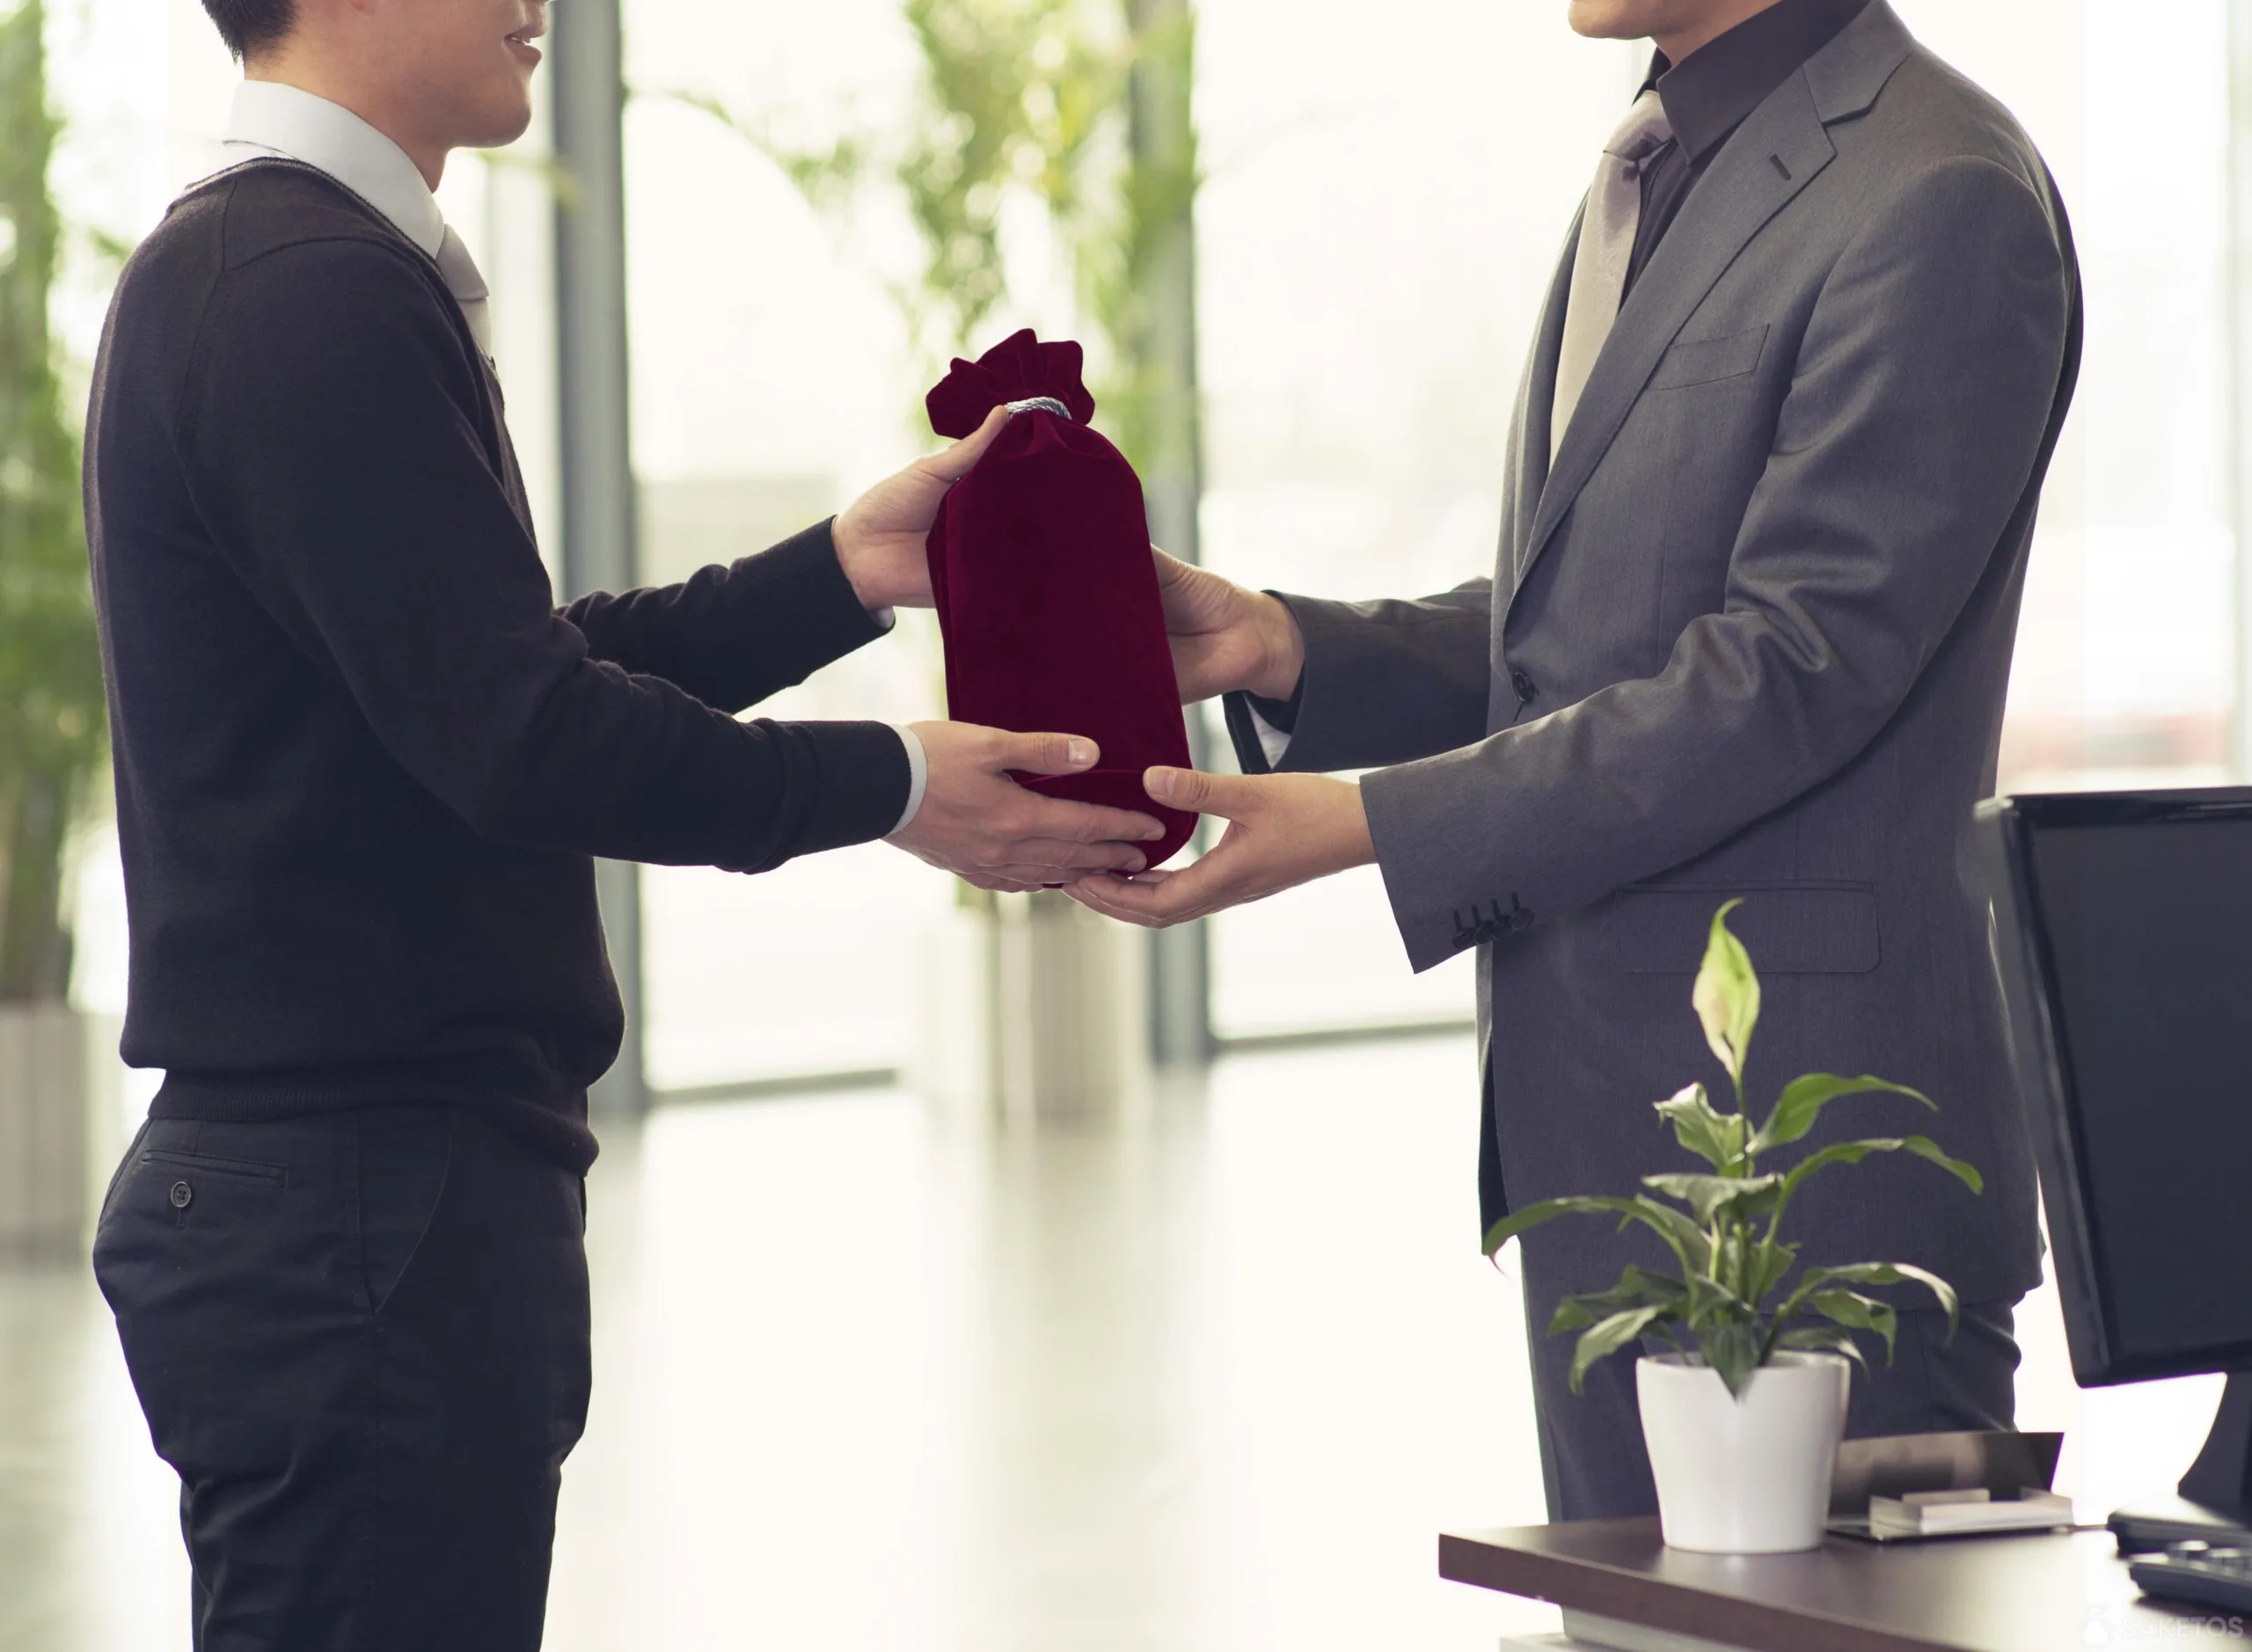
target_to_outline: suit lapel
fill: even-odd
[[[1601,353],[1555,461],[1539,490],[1533,521],[1518,546],[1517,585],[1521,586],[1611,445],[1665,351],[1724,272],[1760,230],[1834,158],[1835,153],[1803,72],[1795,76],[1752,114],[1715,157],[1631,292]],[[1547,358],[1547,395],[1553,403],[1555,357]],[[1539,417],[1545,450],[1547,417]],[[1544,318],[1542,343],[1546,346],[1548,318]]]
[[[1526,361],[1511,428],[1511,448],[1507,454],[1502,551],[1497,573],[1509,594],[1527,562],[1532,529],[1548,474],[1551,452],[1551,422],[1570,283],[1584,209],[1576,217],[1542,310],[1532,350]]]

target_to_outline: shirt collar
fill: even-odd
[[[297,88],[275,82],[245,80],[237,89],[224,142],[234,163],[256,151],[294,159],[329,174],[378,211],[427,254],[436,257],[447,230],[442,211],[416,165],[391,139],[341,106]]]
[[[1752,112],[1866,9],[1868,0],[1779,0],[1675,65],[1661,53],[1655,54],[1648,85],[1656,85],[1685,159],[1700,167]]]

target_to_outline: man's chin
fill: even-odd
[[[475,130],[462,138],[457,147],[479,150],[504,149],[520,140],[529,129],[532,118],[532,106],[528,94],[520,103],[492,110],[486,118],[477,122]]]
[[[1648,31],[1629,19],[1627,10],[1612,0],[1568,0],[1568,22],[1574,32],[1587,39],[1614,40],[1641,39]]]

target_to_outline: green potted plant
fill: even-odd
[[[1800,1266],[1799,1247],[1780,1237],[1792,1200],[1814,1175],[1879,1154],[1912,1153],[1982,1192],[1981,1174],[1923,1136],[1834,1142],[1776,1170],[1770,1156],[1806,1138],[1830,1102],[1856,1094],[1887,1092],[1937,1108],[1920,1093],[1881,1078],[1813,1073],[1792,1080],[1756,1128],[1745,1110],[1744,1064],[1760,1010],[1760,987],[1748,952],[1727,925],[1734,900],[1716,912],[1692,1000],[1709,1045],[1733,1085],[1736,1111],[1717,1110],[1700,1083],[1655,1105],[1660,1118],[1709,1170],[1648,1175],[1634,1195],[1554,1198],[1510,1214],[1487,1233],[1489,1256],[1512,1237],[1564,1214],[1601,1215],[1651,1230],[1678,1261],[1678,1276],[1627,1267],[1612,1289],[1565,1299],[1549,1331],[1580,1333],[1570,1381],[1576,1393],[1593,1363],[1639,1343],[1670,1342],[1673,1352],[1645,1356],[1637,1365],[1638,1399],[1668,1545],[1707,1553],[1781,1553],[1820,1544],[1854,1362],[1866,1362],[1854,1334],[1875,1332],[1891,1355],[1897,1310],[1861,1288],[1915,1283],[1929,1290],[1956,1324],[1957,1297],[1947,1282],[1905,1262]]]
[[[84,1027],[66,1005],[72,954],[66,888],[70,834],[96,794],[106,732],[99,651],[81,516],[78,447],[55,366],[48,313],[62,231],[47,177],[57,126],[48,106],[41,0],[25,0],[11,11],[0,4],[0,1138],[12,1144],[0,1162],[0,1252],[68,1254],[79,1245],[86,1176]]]

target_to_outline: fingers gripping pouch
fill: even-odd
[[[1088,736],[1100,747],[1100,767],[1077,775],[1014,777],[1044,794],[1150,813],[1167,829],[1163,841],[1144,847],[1152,868],[1179,852],[1195,830],[1196,815],[1156,804],[1144,790],[1142,773],[1151,765],[1191,766],[1191,756],[1165,626],[1140,483],[1130,463],[1087,423],[1096,404],[1082,384],[1083,353],[1077,342],[1042,343],[1027,329],[972,363],[958,358],[926,403],[936,433],[956,440],[976,431],[996,406],[1012,408],[1010,424],[946,497],[927,543],[933,591],[944,642],[949,713],[954,720],[1026,733],[1057,732]]]

